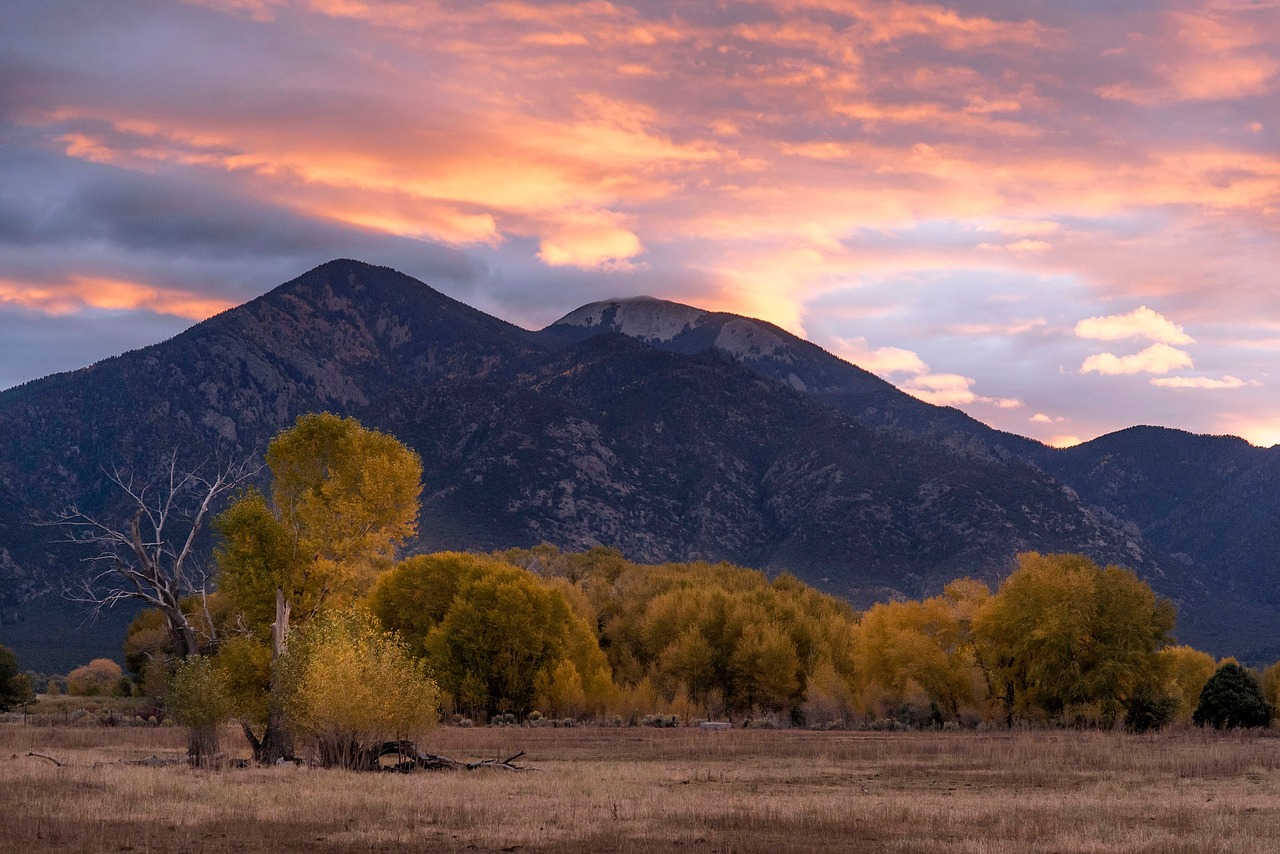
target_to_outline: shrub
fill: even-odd
[[[227,676],[208,657],[191,656],[178,668],[169,684],[169,691],[166,702],[175,720],[191,729],[188,749],[190,762],[199,765],[208,765],[218,753],[218,727],[230,717],[231,707],[227,687]]]
[[[437,723],[439,696],[435,682],[426,676],[425,669],[394,636],[384,633],[365,612],[355,610],[318,617],[292,640],[284,662],[287,706],[299,736],[311,740],[322,765],[357,770],[371,770],[377,762],[376,752],[385,742],[416,738]]]
[[[1268,727],[1274,711],[1266,701],[1257,679],[1248,671],[1234,662],[1227,662],[1207,682],[1201,692],[1199,703],[1193,715],[1193,722],[1198,726],[1210,725],[1217,729]]]
[[[1124,723],[1126,729],[1131,732],[1140,733],[1162,729],[1176,718],[1179,707],[1179,698],[1168,692],[1164,691],[1152,684],[1146,684],[1140,688],[1128,702]]]
[[[67,678],[67,693],[72,695],[87,696],[110,696],[116,691],[124,674],[120,665],[110,659],[100,658],[71,671]]]

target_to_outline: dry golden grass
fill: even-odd
[[[43,729],[4,726],[0,736],[0,851],[275,852],[288,850],[409,852],[451,850],[769,852],[850,851],[883,852],[1271,852],[1280,850],[1280,738],[1188,732],[1145,737],[1085,732],[899,734],[603,729],[439,729],[426,748],[460,758],[498,757],[523,749],[541,773],[360,774],[288,768],[200,772],[183,767],[91,766],[120,759],[182,754],[182,731],[161,729]],[[47,753],[69,764],[61,768],[26,753]]]

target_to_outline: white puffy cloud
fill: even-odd
[[[1081,373],[1096,372],[1103,375],[1125,375],[1141,373],[1162,374],[1177,369],[1194,367],[1190,353],[1162,343],[1156,343],[1136,354],[1121,356],[1110,353],[1093,354],[1085,359],[1081,367]]]
[[[1080,338],[1109,341],[1139,338],[1166,344],[1194,344],[1194,339],[1183,331],[1182,327],[1144,305],[1126,314],[1093,317],[1082,320],[1075,326],[1075,334]]]

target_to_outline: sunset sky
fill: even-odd
[[[738,2],[379,2],[375,0],[7,0],[0,12],[0,388],[157,341],[337,256],[392,266],[478,308],[535,329],[596,298],[647,294],[771,320],[935,403],[950,404],[1000,428],[1063,445],[1138,423],[1241,435],[1258,445],[1280,443],[1280,3],[990,0],[944,4],[818,0]]]

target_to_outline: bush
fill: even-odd
[[[82,696],[110,696],[117,692],[124,674],[120,665],[110,659],[100,658],[71,671],[67,678],[67,694]]]
[[[411,656],[403,644],[380,629],[367,614],[357,611],[319,616],[294,638],[285,657],[286,704],[299,735],[312,741],[322,765],[357,770],[371,770],[377,762],[376,752],[386,742],[415,738],[437,724],[439,696],[435,682],[427,677],[423,664]]]
[[[1179,698],[1152,685],[1148,684],[1139,689],[1129,702],[1124,720],[1125,727],[1129,732],[1139,733],[1158,730],[1166,726],[1176,718],[1179,707]]]
[[[1234,662],[1227,662],[1208,681],[1202,690],[1198,705],[1193,715],[1193,722],[1198,726],[1210,725],[1217,729],[1264,727],[1268,726],[1273,715],[1273,708],[1266,701],[1257,679],[1248,671]]]

